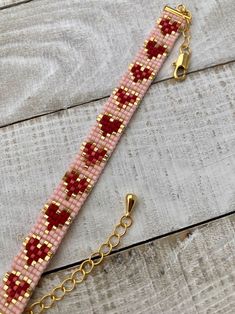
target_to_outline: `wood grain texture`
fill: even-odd
[[[51,269],[81,260],[106,237],[122,211],[124,194],[134,191],[139,197],[139,206],[136,212],[136,223],[128,237],[124,241],[123,246],[139,242],[235,210],[235,185],[234,181],[235,165],[235,147],[234,98],[233,78],[235,63],[191,74],[183,85],[171,80],[154,84],[145,98],[122,140],[107,166],[100,180],[71,228],[60,249],[50,266]],[[0,200],[1,225],[0,242],[0,273],[3,274],[12,258],[16,254],[24,236],[28,233],[29,227],[33,224],[40,209],[64,173],[69,162],[78,150],[80,145],[103,105],[103,100],[26,121],[0,129],[1,144],[0,149],[1,163]]]
[[[15,5],[22,4],[33,0],[0,0],[0,9],[7,8],[8,8]]]
[[[0,80],[1,84],[0,103],[0,126],[38,115],[73,106],[109,95],[111,91],[130,62],[161,12],[166,2],[165,0],[122,0],[116,1],[106,0],[102,1],[96,0],[83,1],[79,0],[68,1],[64,0],[36,0],[2,11],[0,21]],[[228,62],[235,59],[235,20],[234,16],[235,4],[234,0],[203,0],[197,1],[185,0],[194,17],[192,28],[193,39],[192,44],[193,56],[190,69],[193,71],[214,65]],[[172,53],[157,79],[159,80],[172,76],[171,62],[176,58],[176,53]]]
[[[235,215],[227,217],[202,226],[186,230],[174,235],[126,250],[106,258],[104,265],[98,267],[87,281],[79,286],[70,295],[66,297],[48,312],[52,314],[67,312],[71,314],[81,313],[86,314],[120,314],[124,313],[149,314],[233,314],[235,310],[235,239],[234,235],[235,225]],[[68,269],[44,276],[35,292],[34,300],[46,293],[68,275],[72,269]]]

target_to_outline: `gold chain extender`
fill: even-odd
[[[131,214],[132,210],[136,204],[137,198],[134,194],[126,194],[126,209],[125,213],[121,218],[119,222],[115,227],[114,230],[107,240],[100,246],[98,250],[90,255],[90,257],[82,262],[79,267],[72,271],[70,275],[66,278],[60,284],[55,287],[48,293],[28,307],[24,313],[27,314],[40,314],[51,308],[54,304],[54,303],[63,299],[65,295],[73,291],[78,284],[81,284],[92,271],[94,267],[98,265],[103,261],[105,257],[111,253],[113,249],[119,245],[121,239],[126,233],[128,228],[132,225],[133,221]]]

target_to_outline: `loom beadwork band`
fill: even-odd
[[[118,85],[104,106],[102,113],[98,116],[97,121],[68,170],[44,207],[17,255],[14,259],[11,270],[6,274],[0,287],[0,314],[18,314],[22,313],[29,299],[30,295],[37,284],[51,256],[55,253],[71,222],[74,219],[101,173],[108,158],[112,153],[118,142],[121,135],[146,92],[153,79],[161,67],[167,55],[173,46],[185,22],[183,17],[163,10],[161,17],[154,27],[127,71],[121,79]]]

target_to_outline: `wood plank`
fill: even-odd
[[[235,312],[235,239],[234,235],[235,223],[235,215],[230,216],[205,225],[187,230],[171,236],[129,249],[106,258],[104,264],[98,267],[87,281],[79,286],[68,296],[51,309],[49,313],[66,313],[75,314],[78,310],[82,313],[111,314],[117,313],[156,314],[201,314],[216,313],[231,314]],[[72,269],[68,269],[44,276],[35,292],[34,300],[48,292],[63,279],[69,275]]]
[[[1,92],[0,97],[0,125],[4,125],[35,116],[45,114],[62,108],[66,108],[109,95],[130,62],[166,3],[165,0],[158,1],[152,0],[147,1],[139,0],[104,1],[92,0],[87,1],[47,0],[42,0],[31,2],[2,11],[0,22],[0,54],[1,58],[0,69]],[[192,11],[194,18],[192,29],[192,46],[193,54],[191,67],[192,71],[234,60],[235,27],[234,8],[235,4],[233,0],[223,0],[193,1],[188,0],[184,2]],[[157,79],[169,78],[172,74],[171,64],[177,54],[176,50],[171,55]]]
[[[0,9],[8,8],[15,5],[25,3],[33,0],[0,0]]]
[[[57,255],[50,265],[50,269],[75,262],[85,257],[91,249],[99,245],[120,215],[124,196],[127,192],[135,192],[139,197],[139,207],[136,213],[136,223],[130,235],[124,240],[123,247],[135,243],[179,229],[234,210],[235,202],[234,184],[235,162],[234,156],[235,152],[234,96],[233,82],[235,63],[191,74],[182,85],[172,80],[153,85],[139,109],[97,185],[79,215],[78,219],[72,226]],[[0,173],[0,206],[1,222],[0,245],[0,273],[3,274],[12,258],[16,254],[24,236],[34,222],[40,209],[62,176],[102,107],[104,101],[97,101],[92,103],[23,122],[0,129],[1,144],[0,149],[1,162]]]

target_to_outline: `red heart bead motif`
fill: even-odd
[[[26,269],[30,266],[33,265],[33,266],[38,262],[42,263],[45,259],[47,261],[51,258],[51,254],[50,250],[52,246],[49,242],[45,241],[41,241],[40,237],[36,235],[32,235],[31,237],[26,238],[25,242],[24,243],[25,247],[25,251],[26,257],[25,255],[26,263],[25,267]]]
[[[154,39],[150,39],[150,40],[146,42],[145,46],[146,52],[148,56],[149,59],[156,58],[157,58],[163,55],[166,51],[166,46],[163,46],[157,43],[158,42]]]
[[[18,271],[12,271],[11,273],[7,273],[4,278],[4,286],[6,301],[6,305],[10,304],[11,302],[15,304],[16,302],[24,297],[29,297],[30,293],[30,289],[29,289],[31,281],[27,277],[20,275],[22,274]]]
[[[160,20],[159,23],[158,23],[162,33],[165,35],[169,35],[174,32],[177,32],[180,26],[181,25],[177,22],[176,21],[172,22],[171,21],[169,18],[164,18]]]
[[[49,232],[53,228],[55,229],[66,224],[68,225],[70,222],[70,213],[66,210],[61,210],[60,208],[60,204],[55,202],[52,202],[48,207],[46,204],[45,215],[45,216],[47,220],[47,229]]]
[[[112,135],[112,134],[121,133],[122,129],[124,128],[123,121],[118,119],[112,118],[114,117],[110,114],[100,114],[97,119],[98,123],[99,121],[99,126],[102,132],[102,136],[104,137]]]
[[[123,108],[125,109],[128,105],[132,106],[133,104],[136,105],[137,105],[138,101],[139,101],[138,94],[137,92],[131,91],[127,88],[123,87],[120,87],[114,91],[114,98],[115,98],[117,102],[118,108]]]
[[[130,70],[133,77],[133,80],[135,83],[140,82],[144,80],[152,79],[153,77],[153,73],[148,66],[146,67],[145,67],[141,64],[137,62],[135,64],[131,66],[131,70]]]
[[[73,170],[74,171],[68,172],[66,173],[63,179],[66,187],[66,193],[68,198],[72,197],[71,196],[75,197],[79,194],[83,194],[83,193],[88,191],[91,188],[90,183],[90,179],[84,176],[81,178],[77,172]]]
[[[87,167],[88,166],[94,165],[98,163],[99,164],[103,161],[104,161],[108,158],[107,153],[107,149],[105,148],[98,148],[96,144],[97,143],[90,142],[86,142],[88,143],[83,143],[82,148],[81,146],[83,157],[84,155],[85,162]]]

